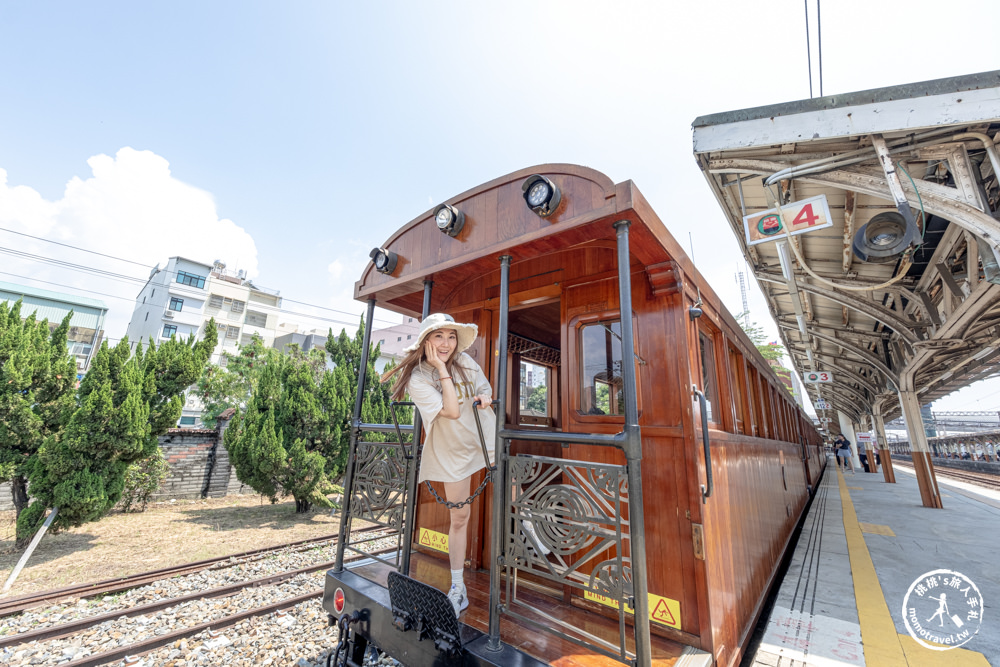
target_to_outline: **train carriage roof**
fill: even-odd
[[[435,222],[433,209],[422,214],[399,229],[380,247],[399,256],[397,266],[391,274],[382,274],[370,263],[355,287],[355,299],[364,300],[374,297],[379,306],[402,313],[419,316],[422,311],[423,280],[434,280],[434,293],[448,293],[471,278],[499,270],[499,256],[509,254],[514,263],[590,242],[615,239],[614,221],[630,220],[630,251],[633,258],[644,266],[651,282],[673,279],[660,266],[673,260],[688,277],[698,275],[692,263],[631,180],[617,184],[600,172],[583,166],[564,164],[546,164],[520,170],[478,186],[446,201],[465,213],[465,224],[459,235],[453,238],[441,232]],[[547,177],[561,190],[562,200],[557,209],[547,217],[538,216],[525,204],[521,184],[534,173]]]

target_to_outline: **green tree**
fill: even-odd
[[[279,357],[262,369],[245,410],[234,418],[224,436],[224,443],[239,480],[276,503],[280,497],[294,496],[297,512],[306,512],[315,504],[325,507],[333,507],[326,495],[333,490],[325,471],[327,459],[324,454],[331,440],[333,416],[328,413],[322,391],[326,381],[325,356],[319,349],[310,354],[301,353],[295,348],[290,355]]]
[[[13,502],[18,516],[29,504],[27,480],[33,458],[46,437],[60,431],[65,426],[74,408],[75,359],[67,353],[67,334],[72,312],[50,333],[47,320],[37,322],[33,313],[22,321],[20,315],[22,303],[19,299],[10,309],[6,303],[0,303],[0,481],[10,482]]]
[[[125,337],[115,348],[109,348],[105,342],[93,359],[90,369],[82,381],[78,396],[79,406],[70,419],[63,433],[50,435],[39,448],[30,473],[32,502],[18,519],[17,529],[18,541],[26,540],[39,525],[46,508],[59,507],[59,514],[52,526],[54,531],[102,518],[121,498],[127,466],[145,456],[151,442],[150,407],[144,399],[144,393],[154,380],[144,374],[140,358],[130,356],[128,341]]]
[[[144,353],[141,344],[132,356],[127,336],[113,348],[104,343],[95,356],[77,394],[77,406],[63,429],[48,434],[30,464],[29,473],[32,502],[18,518],[17,535],[19,544],[25,542],[40,524],[46,508],[59,507],[59,513],[52,527],[54,531],[100,519],[118,503],[122,496],[129,465],[155,456],[158,451],[158,436],[176,424],[183,406],[182,394],[199,376],[217,341],[216,326],[210,321],[204,340],[196,342],[193,335],[184,341],[173,338],[157,347],[151,343]]]
[[[539,415],[547,415],[547,386],[538,386],[531,389],[526,401],[526,408],[531,411]]]
[[[216,428],[219,415],[231,408],[245,409],[252,393],[252,389],[264,367],[279,356],[278,351],[264,346],[261,338],[255,334],[249,344],[239,346],[239,353],[234,355],[223,352],[226,360],[225,366],[211,364],[206,366],[197,383],[197,392],[203,403],[202,422],[209,428]]]
[[[335,339],[331,328],[326,343],[326,349],[335,365],[335,371],[339,374],[336,380],[338,395],[351,397],[339,408],[338,439],[334,446],[335,454],[328,465],[328,473],[333,477],[339,476],[345,469],[348,455],[355,394],[357,388],[364,336],[364,318],[362,318],[358,329],[353,337],[347,335],[344,329]],[[379,374],[374,367],[380,353],[380,346],[376,345],[371,348],[368,358],[361,419],[365,423],[392,424],[391,407],[390,387],[381,383]],[[412,424],[412,407],[396,411],[401,424]],[[368,441],[385,441],[389,436],[370,432],[365,436]]]
[[[736,318],[741,327],[764,358],[767,361],[778,360],[785,355],[785,348],[777,343],[767,342],[767,337],[762,327],[755,322],[750,322],[746,312]]]

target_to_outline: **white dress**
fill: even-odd
[[[455,362],[465,370],[466,378],[464,382],[456,372],[453,377],[461,415],[456,419],[438,418],[444,402],[438,372],[428,365],[421,363],[413,370],[407,389],[421,416],[426,435],[420,464],[419,481],[453,482],[461,480],[486,467],[473,410],[478,412],[491,464],[494,459],[496,416],[491,406],[481,410],[472,404],[476,396],[481,394],[492,395],[490,384],[480,366],[467,354],[461,353]]]

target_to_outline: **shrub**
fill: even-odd
[[[138,461],[128,467],[125,476],[125,487],[117,508],[124,512],[141,512],[145,510],[151,498],[156,492],[167,475],[169,466],[158,447],[154,454]]]

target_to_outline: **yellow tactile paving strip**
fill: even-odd
[[[920,645],[908,635],[897,633],[862,533],[862,526],[872,526],[859,523],[842,471],[837,470],[843,510],[843,519],[847,541],[866,665],[876,667],[929,667],[946,664],[961,667],[990,667],[983,654],[959,648],[941,652],[931,650]]]

